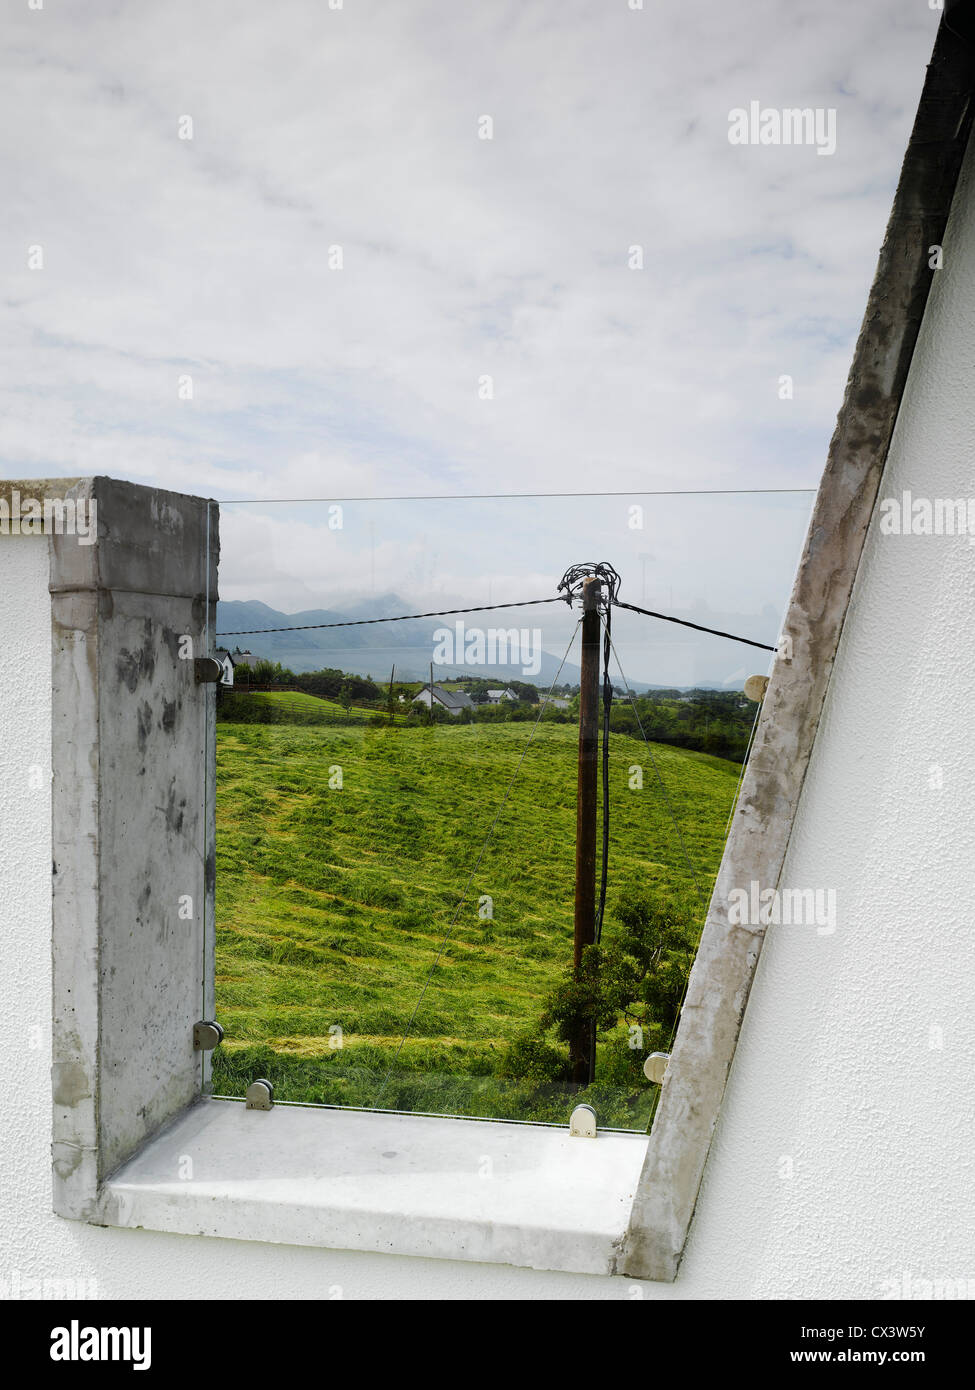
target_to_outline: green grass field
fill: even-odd
[[[222,696],[226,717],[231,722],[257,723],[261,722],[306,725],[330,725],[363,724],[376,717],[376,711],[355,706],[350,707],[348,711],[337,702],[297,691],[257,692],[250,693],[228,692]],[[398,709],[394,712],[394,723],[405,723],[408,710]]]
[[[494,1074],[507,1043],[537,1020],[544,995],[571,960],[577,731],[572,725],[540,724],[445,947],[445,938],[477,856],[531,732],[531,724],[374,728],[360,720],[340,725],[218,723],[217,1011],[228,1036],[214,1058],[214,1091],[235,1096],[258,1074],[275,1081],[276,1099],[560,1121],[581,1097],[594,1101],[601,1123],[645,1127],[652,1089],[624,1093],[598,1080],[588,1095],[537,1091]],[[612,821],[609,901],[627,879],[665,883],[697,906],[697,897],[645,745],[621,734],[611,739]],[[705,898],[719,862],[738,765],[705,755],[655,745],[653,752]],[[630,789],[631,767],[643,768],[643,790]],[[406,1043],[396,1052],[428,980]],[[266,694],[265,701],[302,698]]]

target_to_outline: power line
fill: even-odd
[[[651,744],[643,727],[634,695],[627,681],[614,644],[612,651],[632,705],[635,716],[682,850],[689,873],[705,919],[708,905],[701,891],[701,887],[694,869],[676,816],[652,750]],[[761,708],[759,704],[752,727],[734,796],[728,822],[734,813],[756,729]],[[690,976],[688,972],[678,1004],[666,1051],[671,1050],[688,990]],[[655,1101],[648,1128],[648,1133],[655,1114],[657,1101]],[[712,881],[709,896],[713,893],[717,877],[717,872]],[[728,824],[723,838],[727,840]]]
[[[616,606],[622,607],[643,615],[687,627],[692,629],[721,637],[768,651],[776,652],[776,647],[719,630],[714,629],[686,620],[652,611],[616,599]]]
[[[634,693],[630,687],[622,667],[619,655],[615,645],[610,637],[610,646],[622,680],[630,700],[640,733],[644,741],[662,795],[679,842],[693,887],[703,911],[707,905],[704,899],[696,870],[693,865],[678,821],[649,740],[640,717]]]
[[[615,645],[611,643],[612,652],[631,703],[636,720],[679,842],[695,893],[701,907],[702,915],[706,917],[707,905],[702,893],[698,878],[693,866],[675,813],[650,743],[640,718],[635,696],[626,679]],[[667,1053],[671,1051],[678,1024],[688,989],[690,976],[688,972],[678,1004],[673,1025],[667,1045]],[[661,1090],[658,1086],[645,1132],[650,1132],[659,1102]]]
[[[533,500],[604,497],[703,496],[730,495],[787,495],[816,493],[817,486],[790,488],[714,489],[629,490],[586,492],[473,494],[412,494],[401,496],[310,497],[290,498],[212,499],[215,505],[282,505],[312,503],[333,504],[352,503],[427,501],[514,500]]]
[[[762,702],[758,701],[750,733],[742,761],[740,772],[731,806],[726,824],[724,837],[726,841],[730,828],[732,819],[737,806],[739,796],[756,731],[759,717],[761,712]]]
[[[348,620],[330,623],[287,626],[271,629],[234,630],[215,634],[219,637],[246,635],[264,635],[280,632],[329,629],[419,619],[437,616],[443,616],[493,610],[565,601],[559,596],[548,598],[437,611],[360,620]]]
[[[318,624],[291,625],[270,629],[255,629],[233,630],[217,633],[216,638],[245,635],[267,635],[293,631],[322,630],[428,618],[497,610],[559,602],[568,602],[567,598],[560,595],[554,597],[402,615]],[[640,614],[775,653],[776,647],[669,615],[642,608],[614,598],[612,604]]]

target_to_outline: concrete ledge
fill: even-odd
[[[594,1139],[572,1138],[564,1129],[493,1122],[279,1106],[265,1113],[229,1100],[204,1099],[155,1137],[105,1184],[95,1221],[102,1224],[278,1243],[507,1264],[539,1269],[613,1275],[648,1143],[645,1135],[605,1133]]]

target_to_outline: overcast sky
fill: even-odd
[[[323,0],[86,0],[85,5],[3,3],[2,252],[6,271],[0,457],[8,477],[100,472],[225,497],[676,487],[816,485],[939,16],[922,0],[717,0],[629,9],[629,0],[351,0],[334,10]],[[730,145],[728,112],[751,103],[836,108],[837,148]],[[628,269],[629,246],[644,246],[644,270]],[[794,377],[794,400],[779,400],[779,375]],[[26,268],[30,245],[43,247],[44,269]],[[328,269],[328,247],[342,246],[344,269]],[[193,401],[178,399],[182,375],[193,376]],[[493,376],[494,399],[478,398],[482,376]],[[481,116],[492,116],[493,140],[479,139]],[[181,117],[189,115],[193,139],[179,139]]]
[[[104,473],[225,499],[693,488],[794,488],[818,483],[939,15],[925,0],[707,0],[693,5],[615,0],[345,0],[340,9],[323,0],[86,0],[83,5],[5,0],[0,80],[5,310],[0,328],[0,471],[11,477]],[[836,147],[730,144],[728,112],[751,105],[836,109]],[[787,590],[793,557],[770,587]],[[781,376],[793,378],[793,399],[780,399]]]

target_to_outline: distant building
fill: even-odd
[[[503,699],[512,702],[518,702],[518,695],[509,688],[504,689],[490,689],[486,692],[488,702],[492,704],[499,704]]]
[[[458,717],[462,709],[473,709],[474,705],[469,696],[461,691],[449,691],[436,684],[432,685],[432,700],[431,696],[431,687],[428,683],[413,699],[412,704],[421,704],[428,708],[434,703],[444,709],[453,717]]]
[[[238,650],[229,655],[235,667],[242,666],[253,668],[257,663],[259,658],[249,651],[242,652]]]
[[[227,649],[217,649],[214,654],[216,659],[220,662],[222,669],[222,673],[219,684],[231,687],[234,685],[234,657]]]

